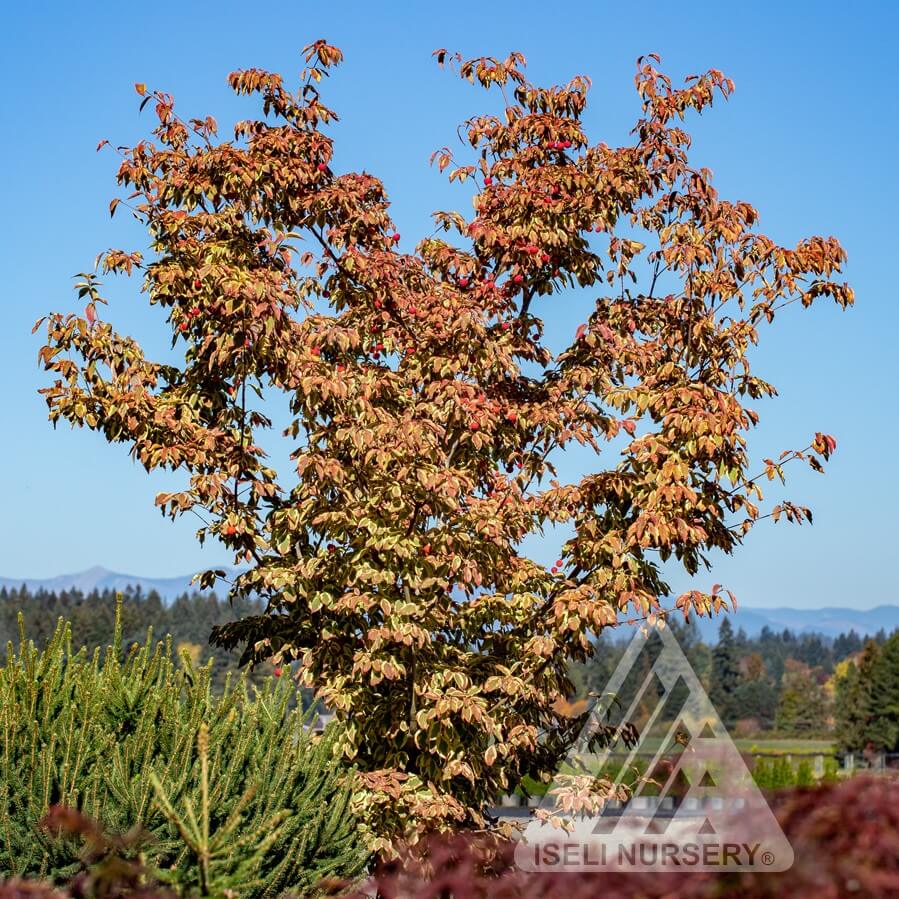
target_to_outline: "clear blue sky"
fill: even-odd
[[[167,577],[228,560],[216,547],[199,550],[188,518],[174,525],[153,509],[153,496],[168,480],[147,478],[120,446],[109,447],[95,434],[47,425],[31,325],[44,311],[76,308],[70,278],[107,246],[140,247],[141,234],[106,211],[114,190],[115,157],[93,151],[101,137],[123,145],[141,139],[150,117],[138,118],[134,81],[173,92],[183,115],[216,115],[221,126],[253,112],[250,103],[232,98],[224,79],[231,69],[256,65],[291,75],[300,71],[300,47],[320,36],[342,47],[348,60],[326,87],[326,97],[343,118],[336,128],[336,168],[364,167],[383,178],[393,198],[393,213],[408,246],[427,229],[433,209],[469,207],[467,193],[450,187],[426,162],[431,151],[455,140],[455,126],[486,103],[483,95],[437,68],[430,53],[441,45],[469,56],[524,51],[533,80],[557,82],[583,72],[594,80],[587,130],[594,140],[623,141],[640,109],[632,85],[634,60],[640,53],[659,52],[667,71],[676,77],[715,66],[736,80],[735,96],[688,125],[696,137],[694,161],[712,167],[722,195],[757,205],[765,232],[786,245],[813,233],[838,235],[846,248],[858,306],[846,314],[826,306],[785,316],[755,358],[758,371],[780,387],[781,397],[760,407],[764,424],[752,441],[761,456],[804,444],[816,429],[835,434],[840,445],[826,477],[796,470],[788,496],[815,509],[815,527],[760,526],[738,557],[717,562],[711,579],[726,582],[746,605],[866,606],[899,601],[895,568],[897,328],[896,278],[899,135],[893,64],[899,21],[895,3],[744,3],[470,2],[204,3],[20,3],[6,12],[3,32],[2,253],[4,292],[0,353],[4,414],[0,459],[4,482],[0,537],[0,575],[42,577],[99,565],[135,574]],[[114,286],[109,316],[121,329],[162,347],[161,332],[135,290]],[[588,305],[573,301],[551,333],[570,335]]]

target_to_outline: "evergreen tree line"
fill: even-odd
[[[855,630],[834,638],[765,628],[752,638],[742,629],[735,630],[727,617],[721,622],[717,644],[709,645],[702,640],[695,622],[671,621],[669,625],[724,723],[738,733],[771,732],[790,737],[834,737],[843,751],[899,752],[899,633],[888,636],[883,630],[866,642]],[[213,659],[212,684],[219,693],[228,675],[238,672],[239,653],[208,645],[212,627],[263,610],[260,600],[242,599],[229,604],[212,593],[185,593],[167,605],[156,591],[124,590],[122,608],[122,646],[144,642],[149,627],[159,639],[170,633],[175,649],[188,652],[195,665]],[[25,588],[0,589],[0,646],[18,642],[20,614],[29,638],[38,646],[47,645],[61,617],[70,623],[73,646],[102,649],[112,643],[115,621],[116,593],[110,590],[84,592],[73,590],[32,592]],[[589,662],[573,666],[572,675],[576,698],[603,692],[628,644],[628,638],[611,631],[599,639],[597,653]],[[618,708],[628,709],[654,659],[651,648],[618,695]],[[264,664],[248,674],[251,682],[261,683],[272,676],[272,666]],[[637,722],[651,714],[653,697],[645,696],[637,709]],[[676,703],[665,715],[676,715]]]
[[[213,659],[212,682],[215,692],[222,692],[227,675],[238,672],[239,652],[208,645],[212,627],[263,611],[263,602],[253,599],[240,599],[231,603],[221,600],[213,593],[184,593],[168,604],[164,603],[158,593],[129,588],[123,592],[122,614],[122,644],[124,653],[132,644],[145,642],[149,628],[159,640],[170,634],[176,653],[187,652],[195,666]],[[18,645],[20,637],[19,615],[23,618],[26,635],[39,647],[45,646],[53,636],[60,617],[70,623],[73,646],[101,650],[113,643],[116,613],[116,592],[111,590],[84,592],[73,590],[33,592],[23,587],[14,589],[0,588],[0,652],[10,643]],[[266,663],[249,673],[249,681],[259,684],[272,676],[272,666]]]
[[[831,738],[841,724],[848,687],[840,685],[847,671],[857,672],[858,666],[851,660],[885,656],[891,660],[891,648],[899,635],[888,636],[883,630],[867,641],[853,630],[833,638],[815,634],[795,634],[788,630],[778,631],[765,627],[757,636],[749,637],[743,629],[735,630],[728,618],[721,622],[717,644],[709,645],[702,640],[695,622],[671,621],[669,625],[724,723],[739,737],[765,732],[795,738]],[[571,675],[578,698],[603,692],[630,641],[611,633],[600,638],[598,652],[589,662],[575,666]],[[883,725],[882,746],[888,733],[899,741],[899,645],[896,665],[869,683],[865,673],[852,675],[869,684],[863,709],[896,706],[895,725]],[[628,709],[653,662],[653,651],[647,652],[635,666],[638,670],[626,680],[617,702],[621,709]],[[637,724],[649,717],[657,697],[645,694],[634,715]],[[662,716],[675,717],[679,707],[674,701]],[[873,720],[873,711],[864,713]],[[882,662],[884,669],[892,663]]]

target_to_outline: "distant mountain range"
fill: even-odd
[[[749,636],[755,636],[766,626],[777,632],[787,629],[796,634],[817,633],[832,637],[854,630],[861,635],[873,634],[882,628],[888,633],[899,626],[899,606],[883,605],[872,609],[862,610],[845,607],[830,607],[815,609],[741,607],[736,614],[729,616],[735,629],[743,628]],[[116,573],[96,566],[83,572],[44,579],[0,577],[0,587],[15,588],[25,585],[32,593],[39,590],[56,591],[75,589],[86,593],[96,589],[124,590],[128,587],[139,587],[145,593],[155,590],[165,602],[172,602],[178,595],[196,590],[191,584],[192,575],[169,578],[155,578]],[[715,643],[722,617],[711,619],[697,619],[703,640]],[[225,568],[229,576],[238,570]]]
[[[882,605],[871,609],[863,610],[844,607],[827,607],[815,609],[740,607],[737,612],[728,616],[735,630],[742,628],[750,637],[757,636],[765,625],[777,633],[786,629],[798,635],[815,633],[831,637],[854,630],[861,636],[872,635],[882,629],[888,634],[899,627],[899,606]],[[714,643],[722,620],[721,616],[711,619],[696,619],[704,641]]]
[[[32,592],[43,590],[50,592],[58,592],[64,590],[76,590],[86,593],[96,590],[124,590],[129,587],[140,588],[145,594],[155,590],[165,602],[171,602],[181,594],[197,591],[197,586],[191,584],[192,574],[169,578],[156,578],[117,573],[99,566],[95,566],[83,572],[43,579],[35,578],[17,578],[0,576],[0,587],[15,588],[25,586]],[[231,575],[237,570],[221,566],[209,566],[221,568]]]

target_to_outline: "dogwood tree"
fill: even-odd
[[[484,808],[524,778],[550,773],[581,723],[564,715],[569,662],[592,653],[594,635],[620,620],[682,611],[708,615],[733,603],[720,586],[671,598],[662,570],[667,561],[696,574],[712,549],[731,553],[760,518],[812,519],[807,509],[788,502],[763,509],[761,484],[798,458],[819,469],[836,444],[818,433],[809,447],[752,465],[745,437],[759,419],[749,404],[775,391],[750,369],[749,352],[785,306],[829,297],[845,308],[854,296],[836,277],[846,256],[835,238],[813,237],[787,249],[759,232],[753,206],[719,198],[707,170],[690,167],[684,118],[731,94],[733,83],[715,69],[675,87],[652,56],[638,61],[635,83],[643,112],[624,147],[591,141],[581,128],[589,81],[542,88],[527,81],[522,55],[464,61],[438,50],[438,62],[490,92],[495,111],[465,122],[463,159],[444,148],[433,161],[471,196],[472,212],[438,212],[435,233],[414,245],[396,232],[382,183],[370,173],[337,171],[329,129],[337,117],[322,101],[320,86],[342,53],[320,40],[305,49],[306,66],[295,91],[278,75],[252,68],[229,76],[236,93],[259,96],[263,114],[239,123],[225,140],[212,118],[181,119],[169,94],[135,85],[158,119],[150,138],[120,152],[118,208],[126,206],[149,233],[149,250],[110,250],[77,283],[85,313],[49,315],[40,359],[56,380],[44,390],[51,419],[90,427],[128,448],[146,468],[184,471],[185,489],[157,497],[165,515],[200,514],[199,540],[216,537],[246,566],[229,591],[265,597],[267,612],[216,630],[216,642],[244,646],[246,661],[291,662],[343,723],[341,750],[356,766],[375,845],[437,828],[485,826]],[[150,360],[138,342],[101,318],[102,275],[134,274],[171,329],[176,362]],[[543,333],[573,287],[589,292],[590,312],[566,347],[552,353]],[[283,432],[294,466],[279,475],[261,449],[278,395],[288,400],[292,419]],[[558,528],[566,539],[558,561],[546,567],[523,550],[525,537]],[[554,462],[575,442],[593,451],[590,472],[569,482],[557,477]],[[199,581],[213,587],[224,573],[210,570]]]

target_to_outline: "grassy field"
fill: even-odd
[[[733,741],[739,751],[744,753],[757,752],[762,753],[833,754],[835,748],[832,741],[824,739],[818,740],[791,738],[741,738]],[[660,747],[661,739],[649,736],[644,738],[639,747],[639,753],[643,755],[656,753]],[[613,753],[617,756],[626,755],[627,750],[622,746]]]
[[[831,740],[778,739],[749,739],[738,739],[734,741],[738,749],[742,752],[756,751],[760,752],[832,754],[835,748]]]

